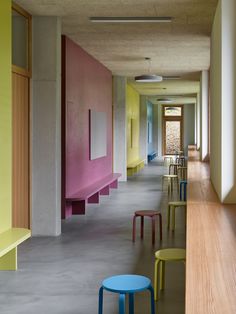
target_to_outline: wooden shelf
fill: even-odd
[[[231,205],[221,204],[209,179],[209,164],[200,162],[196,150],[189,150],[188,174],[187,220],[187,246],[186,279],[186,314],[231,314],[236,313],[236,205]]]

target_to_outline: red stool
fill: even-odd
[[[157,216],[159,216],[159,224],[160,240],[162,240],[162,217],[161,213],[155,210],[138,210],[140,211],[135,211],[133,219],[133,242],[135,242],[136,234],[136,218],[139,217],[141,218],[141,239],[143,239],[144,220],[145,215],[146,216],[151,218],[152,222],[152,244],[156,243],[155,242],[155,221]]]

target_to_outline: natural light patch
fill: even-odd
[[[175,154],[181,150],[180,143],[181,136],[180,121],[166,121],[166,154]]]

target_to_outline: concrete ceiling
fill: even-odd
[[[131,84],[143,95],[145,88],[136,86],[132,80],[133,76],[148,73],[148,66],[145,57],[150,57],[152,61],[151,68],[152,73],[163,75],[180,75],[183,79],[173,85],[169,82],[157,83],[155,87],[166,83],[170,86],[168,92],[175,94],[182,94],[184,88],[186,93],[193,93],[192,89],[187,88],[186,80],[199,80],[199,71],[209,69],[210,61],[210,37],[213,18],[218,0],[32,0],[14,0],[33,15],[62,16],[62,31],[112,71],[113,75],[119,75],[128,77]],[[174,18],[172,23],[127,23],[123,24],[107,23],[91,23],[88,18],[92,16],[143,16],[147,17],[160,16],[170,16]],[[164,90],[154,91],[151,83],[149,93],[146,89],[147,95],[158,94],[164,94]],[[179,92],[175,87],[185,85]]]

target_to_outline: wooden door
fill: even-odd
[[[12,223],[13,227],[19,227],[30,228],[30,147],[29,142],[30,136],[29,117],[30,99],[29,95],[30,91],[31,63],[31,16],[27,12],[17,5],[13,3],[12,8],[12,153]]]
[[[12,133],[13,139],[12,143],[13,147],[12,166],[12,189],[13,193],[12,198],[12,221],[14,227],[22,227],[29,228],[30,224],[29,197],[29,78],[13,72],[12,75]]]

